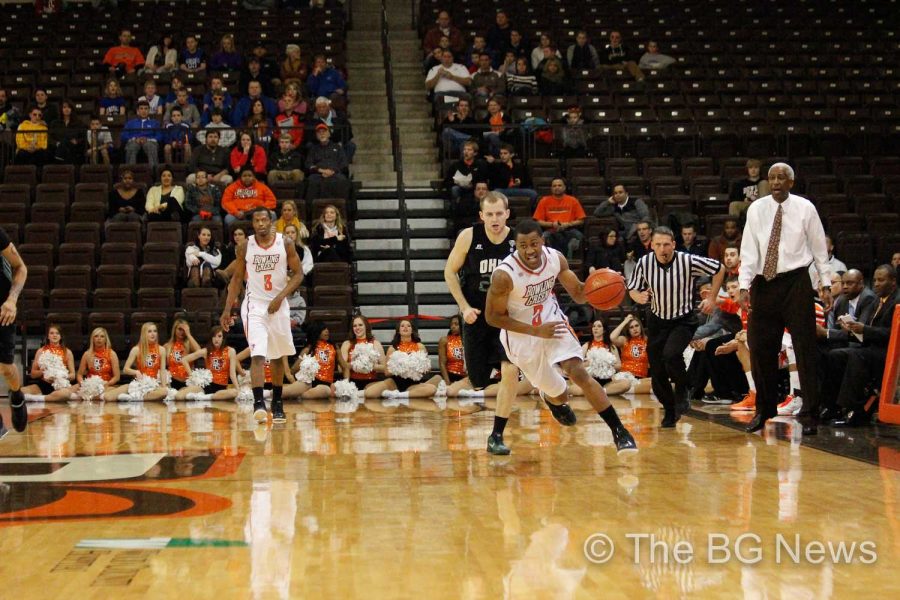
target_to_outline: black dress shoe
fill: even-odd
[[[850,410],[842,417],[837,418],[831,421],[830,425],[837,428],[856,427],[860,427],[866,425],[868,420],[866,412],[863,410]]]
[[[842,417],[841,413],[836,408],[832,407],[827,407],[820,410],[819,418],[821,422],[828,422],[835,419]]]
[[[680,418],[680,415],[677,409],[673,409],[669,410],[666,410],[663,419],[661,423],[661,428],[674,428],[677,422]]]
[[[767,420],[774,417],[772,416],[765,416],[761,413],[756,413],[753,418],[744,430],[748,433],[754,433],[763,429]]]
[[[802,436],[814,436],[818,434],[818,421],[814,420],[810,420],[803,423],[802,426]]]

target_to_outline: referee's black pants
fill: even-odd
[[[766,418],[777,416],[777,406],[782,399],[778,391],[778,367],[784,329],[789,329],[796,358],[803,401],[803,413],[818,417],[819,406],[816,373],[817,345],[814,298],[807,266],[779,275],[769,282],[762,276],[754,277],[750,291],[751,312],[748,325],[748,343],[751,360],[751,370],[756,387],[756,412]]]
[[[677,393],[682,394],[688,389],[689,383],[683,356],[684,351],[692,339],[699,322],[696,316],[693,312],[676,319],[661,319],[652,313],[648,313],[647,322],[647,330],[648,340],[647,349],[652,388],[659,401],[667,411],[674,410],[676,405],[675,393],[671,387],[674,382]]]

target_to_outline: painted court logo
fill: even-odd
[[[274,255],[253,255],[253,262],[254,268],[257,273],[265,271],[273,271],[278,263],[281,255],[276,254]]]

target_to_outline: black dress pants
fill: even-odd
[[[675,392],[673,392],[672,383],[680,395],[688,389],[689,382],[684,362],[683,353],[690,342],[699,323],[695,314],[691,313],[676,319],[661,319],[648,312],[647,323],[648,342],[647,347],[652,388],[663,407],[668,411],[674,409],[676,404]]]

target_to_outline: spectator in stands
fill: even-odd
[[[164,159],[166,163],[171,163],[175,162],[184,163],[190,162],[191,154],[191,141],[193,137],[192,131],[189,125],[182,120],[182,109],[177,106],[170,108],[169,115],[169,121],[162,133],[164,148]],[[196,107],[192,107],[196,112]]]
[[[154,168],[158,163],[159,142],[161,137],[161,131],[156,120],[149,116],[149,103],[138,101],[137,116],[126,122],[120,138],[122,143],[125,147],[127,164],[136,164],[139,151],[144,153],[150,166]]]
[[[649,209],[644,201],[638,198],[631,198],[624,186],[616,183],[613,187],[613,193],[606,202],[600,204],[594,211],[594,216],[601,217],[614,216],[619,225],[620,230],[626,239],[634,235],[638,223],[649,218]]]
[[[285,58],[280,67],[280,72],[282,83],[285,86],[292,84],[299,86],[304,85],[308,75],[308,67],[301,55],[301,49],[299,45],[291,43],[286,45],[285,54]]]
[[[138,101],[146,101],[150,107],[150,114],[154,115],[163,116],[165,109],[165,99],[161,96],[157,94],[157,89],[156,82],[152,79],[148,79],[143,85],[144,94],[138,98]]]
[[[478,66],[477,62],[480,55],[486,53],[490,55],[493,63],[495,53],[492,48],[488,48],[485,36],[481,34],[475,34],[471,47],[466,52],[461,62],[467,69],[471,73],[477,70]],[[442,58],[438,56],[439,62]]]
[[[221,284],[227,284],[230,279],[232,268],[232,264],[236,256],[236,248],[247,239],[247,234],[244,226],[235,226],[232,230],[230,243],[225,245],[222,251],[222,260],[220,264],[221,268],[216,271],[217,281]]]
[[[274,211],[276,205],[276,199],[270,188],[257,180],[252,169],[246,168],[240,173],[240,177],[225,189],[222,199],[222,208],[226,211],[225,224],[229,226],[236,221],[244,220],[251,210],[259,206],[264,206]]]
[[[188,35],[185,39],[185,45],[180,54],[180,63],[179,67],[182,72],[192,74],[197,77],[201,77],[205,76],[207,66],[206,59],[206,55],[203,49],[199,47],[199,43],[196,35]]]
[[[283,233],[287,226],[293,226],[297,229],[298,235],[301,240],[305,240],[309,238],[309,231],[305,225],[299,218],[299,211],[295,201],[290,199],[282,201],[280,217],[275,222],[276,232]]]
[[[40,109],[43,115],[43,118],[46,123],[51,123],[55,121],[59,118],[59,111],[55,103],[50,102],[46,89],[39,87],[34,90],[33,99],[33,105]]]
[[[306,138],[310,139],[310,147],[315,137],[315,128],[320,124],[325,124],[331,129],[332,137],[343,146],[346,155],[348,164],[352,162],[356,151],[356,145],[353,139],[353,131],[350,123],[345,114],[332,107],[331,101],[324,97],[318,97],[315,102],[314,110],[306,121]]]
[[[120,31],[119,40],[119,45],[110,48],[106,53],[102,62],[108,67],[108,72],[115,77],[121,78],[127,75],[133,74],[137,68],[143,66],[145,63],[144,57],[140,50],[131,46],[132,38],[131,32],[127,28]]]
[[[561,60],[553,55],[543,61],[538,77],[539,88],[542,95],[565,95],[569,93],[571,88],[567,79]]]
[[[768,180],[760,177],[761,160],[751,158],[746,162],[747,177],[730,182],[729,198],[731,201],[729,205],[729,215],[740,217],[745,213],[750,204],[758,198],[769,194]]]
[[[271,129],[272,122],[266,111],[266,107],[261,99],[254,99],[250,106],[250,113],[244,123],[239,123],[235,125],[242,125],[247,129],[253,131],[260,122],[263,122]],[[266,148],[268,148],[267,144],[259,142]],[[254,137],[256,137],[256,133],[254,130]]]
[[[278,113],[277,106],[273,99],[263,95],[263,89],[260,81],[249,81],[247,88],[248,94],[237,102],[232,115],[231,122],[236,125],[245,123],[247,119],[251,114],[252,105],[257,100],[261,100],[267,116],[273,116]]]
[[[551,181],[551,194],[541,198],[534,213],[533,217],[545,230],[543,237],[548,245],[565,254],[568,259],[572,258],[575,252],[579,248],[584,236],[581,230],[586,216],[582,206],[576,198],[566,193],[566,184],[564,179],[557,177]]]
[[[306,81],[307,89],[311,97],[325,96],[333,101],[342,100],[346,96],[347,90],[347,85],[341,73],[329,63],[324,55],[320,54],[314,57],[314,61],[313,68]]]
[[[446,189],[450,190],[452,203],[457,204],[464,197],[471,197],[474,191],[476,183],[480,181],[488,182],[490,177],[488,164],[478,157],[479,147],[477,142],[472,139],[463,143],[462,157],[447,169],[444,185]]]
[[[216,184],[211,182],[207,172],[201,168],[194,173],[193,183],[187,184],[187,193],[185,203],[185,209],[191,216],[191,221],[201,221],[222,222],[221,211],[222,189]]]
[[[488,153],[494,157],[499,157],[500,147],[503,142],[507,142],[515,141],[516,133],[516,129],[511,126],[512,120],[502,109],[500,99],[496,97],[492,97],[487,104],[487,114],[482,122],[485,125],[487,130],[483,132],[483,136],[488,145]]]
[[[425,56],[431,55],[435,48],[438,47],[441,37],[445,35],[448,39],[451,51],[460,56],[465,52],[465,40],[461,31],[452,24],[450,16],[447,11],[443,10],[438,13],[435,26],[428,30],[423,40],[422,46]]]
[[[269,54],[268,48],[262,40],[258,40],[251,50],[251,61],[255,59],[259,64],[264,90],[270,90],[264,93],[268,95],[272,95],[272,90],[280,84],[278,79],[279,72],[276,58]]]
[[[599,244],[592,243],[588,245],[588,249],[585,258],[584,266],[586,270],[585,276],[600,268],[607,268],[624,274],[624,264],[626,260],[626,255],[624,245],[620,239],[618,230],[614,228],[601,233]]]
[[[453,96],[460,97],[467,94],[471,79],[468,69],[461,64],[455,62],[451,51],[443,51],[441,64],[434,67],[428,72],[425,83],[427,90],[434,93],[435,100],[439,100],[441,96]]]
[[[502,193],[507,196],[514,196],[527,197],[532,204],[537,200],[537,193],[532,187],[527,171],[521,161],[516,160],[515,149],[511,144],[502,144],[499,153],[499,159],[488,156],[491,190]]]
[[[51,145],[55,162],[66,164],[80,164],[84,161],[85,145],[85,131],[84,126],[74,113],[74,106],[71,100],[65,99],[61,103],[61,116],[55,120],[49,123]]]
[[[513,69],[505,75],[507,90],[510,96],[530,96],[537,95],[539,90],[537,77],[532,73],[527,59],[523,57],[517,58]]]
[[[518,28],[512,28],[510,32],[510,44],[506,49],[506,53],[512,53],[515,59],[522,58],[528,60],[531,50],[529,45]]]
[[[270,185],[279,181],[302,182],[304,178],[303,168],[304,162],[300,152],[294,149],[291,136],[285,133],[280,136],[278,143],[278,150],[272,153],[269,158],[269,163],[268,182]]]
[[[698,256],[706,256],[706,249],[702,243],[697,238],[696,224],[692,223],[682,224],[681,231],[682,243],[677,249],[682,252]]]
[[[210,79],[208,88],[203,98],[203,112],[217,105],[230,118],[231,111],[233,110],[233,100],[230,94],[225,87],[222,76],[214,74]],[[214,102],[214,97],[221,97],[221,105]]]
[[[710,242],[708,247],[707,256],[721,262],[723,258],[725,247],[729,245],[736,245],[740,248],[741,240],[741,232],[738,223],[737,217],[730,217],[724,221],[722,234],[713,238]]]
[[[99,117],[92,117],[89,124],[89,128],[86,133],[86,146],[85,155],[86,159],[89,164],[98,164],[102,163],[107,165],[111,164],[111,155],[114,143],[110,130],[106,125],[101,124]]]
[[[99,102],[99,114],[107,116],[125,116],[127,108],[125,99],[123,96],[121,87],[117,79],[111,78],[107,82],[104,88],[104,92]]]
[[[511,45],[511,35],[512,29],[508,13],[502,9],[496,12],[495,19],[495,24],[488,29],[486,37],[487,46],[493,50],[498,55],[502,57]]]
[[[646,51],[641,57],[638,66],[642,71],[647,70],[663,70],[676,62],[675,57],[660,53],[659,44],[653,40],[649,40],[646,47]]]
[[[6,90],[0,88],[0,131],[5,130],[15,130],[21,120],[19,112],[17,108],[9,103]]]
[[[531,66],[533,70],[537,71],[542,62],[549,56],[554,56],[560,59],[562,58],[561,54],[556,50],[549,35],[545,33],[541,33],[539,45],[533,49],[530,56]]]
[[[174,183],[174,176],[171,168],[165,167],[159,173],[160,184],[150,187],[146,196],[145,211],[148,222],[178,222],[185,223],[189,221],[190,215],[185,208],[185,192],[183,187]]]
[[[298,227],[290,223],[284,227],[283,233],[285,238],[293,242],[301,261],[301,268],[303,272],[305,285],[310,286],[308,275],[313,271],[314,263],[311,250],[306,246],[305,241],[308,237],[308,231],[306,236],[302,236]]]
[[[470,100],[461,97],[454,107],[450,108],[442,122],[441,129],[441,136],[444,146],[444,151],[454,155],[458,153],[461,146],[477,133],[477,123],[472,115]]]
[[[824,418],[838,416],[830,423],[834,426],[859,426],[869,423],[869,416],[865,407],[868,399],[864,393],[866,386],[872,384],[879,385],[883,378],[894,313],[900,298],[900,291],[897,287],[896,270],[890,265],[882,265],[875,270],[873,278],[873,289],[878,299],[872,314],[865,322],[848,316],[841,321],[840,327],[860,342],[860,346],[834,349],[828,352],[826,376],[822,386],[822,391],[825,408]]]
[[[895,252],[892,256],[890,264],[896,269],[900,270],[900,252]]]
[[[120,170],[120,181],[114,185],[109,195],[109,205],[108,222],[131,222],[142,223],[145,212],[146,198],[143,188],[135,184],[133,172],[127,168]]]
[[[308,111],[308,104],[302,93],[303,86],[294,82],[290,82],[284,85],[284,91],[281,97],[278,101],[277,106],[279,113],[296,113],[302,120]],[[292,103],[290,109],[286,108],[289,101]]]
[[[440,39],[439,44],[425,60],[423,63],[423,68],[426,73],[431,70],[431,68],[440,64],[442,55],[445,50],[450,50],[450,41],[448,37],[442,36]],[[468,64],[464,65],[468,68]]]
[[[238,143],[232,150],[230,154],[230,167],[232,176],[236,179],[246,170],[250,169],[257,178],[265,178],[267,170],[267,157],[263,147],[255,143],[251,134],[245,131],[240,134]],[[206,136],[209,137],[209,131]]]
[[[220,135],[219,131],[210,129],[206,131],[204,138],[203,145],[193,149],[189,170],[193,173],[201,169],[207,173],[212,182],[224,187],[230,184],[233,180],[229,171],[229,151],[219,145]],[[194,183],[193,175],[188,175],[187,184]]]
[[[601,68],[612,69],[618,70],[624,68],[639,82],[643,82],[645,77],[643,73],[637,64],[632,52],[623,44],[621,32],[617,31],[611,31],[609,35],[609,42],[606,46],[601,56]]]
[[[223,35],[220,41],[220,47],[218,51],[211,56],[209,63],[209,69],[214,72],[235,72],[240,71],[243,63],[243,58],[236,48],[233,34],[229,33]]]
[[[215,279],[215,273],[222,261],[222,254],[212,235],[212,231],[207,227],[201,227],[198,231],[194,241],[185,247],[185,263],[187,274],[187,284],[188,288],[203,287],[212,287]]]
[[[309,149],[306,159],[306,171],[308,179],[307,198],[312,199],[320,197],[336,197],[345,198],[349,196],[350,184],[347,176],[348,164],[346,154],[340,144],[330,140],[331,132],[326,124],[318,124],[315,129],[316,138],[318,142]]]
[[[220,108],[214,107],[209,111],[210,121],[204,125],[204,128],[199,131],[196,136],[197,141],[202,144],[206,144],[206,135],[208,131],[217,130],[221,144],[224,149],[230,148],[237,141],[236,134],[236,130],[224,121],[224,113]]]
[[[479,58],[479,69],[471,76],[471,91],[475,96],[483,98],[490,98],[497,94],[503,94],[506,90],[506,80],[504,75],[492,68],[490,56],[486,54],[482,54]]]
[[[832,310],[827,313],[825,327],[817,326],[817,337],[821,340],[827,340],[827,346],[831,348],[850,345],[851,337],[848,331],[839,327],[846,314],[861,322],[866,323],[874,310],[877,299],[875,293],[865,286],[863,274],[859,270],[850,269],[841,276],[842,288],[840,295],[836,296]],[[817,361],[817,367],[824,367],[827,361]]]
[[[159,42],[151,47],[147,52],[146,59],[142,73],[147,75],[160,74],[158,75],[173,73],[178,66],[178,51],[175,45],[173,34],[167,32],[162,35]]]
[[[510,73],[515,71],[515,63],[517,58],[514,52],[509,49],[504,56],[502,63],[498,69],[498,71],[501,75],[506,76]]]
[[[588,153],[587,140],[587,134],[581,108],[576,105],[569,108],[565,114],[564,119],[564,125],[561,130],[562,144],[562,155],[566,158],[582,158],[587,157]]]
[[[28,112],[29,119],[20,123],[16,131],[16,153],[14,159],[15,164],[26,164],[35,165],[40,169],[48,160],[48,129],[40,109],[34,106]]]
[[[169,93],[165,97],[164,106],[177,101],[177,92],[180,90],[188,91],[184,83],[183,75],[178,72],[172,74],[170,81]],[[188,99],[190,103],[194,103],[193,97],[189,93]]]
[[[167,124],[171,122],[171,112],[176,107],[180,108],[182,115],[182,122],[192,129],[197,129],[200,125],[200,115],[197,106],[189,101],[189,95],[187,89],[179,89],[176,94],[176,101],[166,105],[166,111],[162,121]]]
[[[653,225],[651,221],[645,219],[638,222],[635,228],[635,235],[630,238],[628,244],[628,250],[626,254],[626,260],[636,262],[645,255],[652,252],[651,246]]]
[[[598,68],[600,64],[599,54],[594,46],[589,41],[587,32],[583,30],[579,30],[576,34],[575,43],[569,46],[566,53],[566,60],[570,71],[591,70]]]
[[[343,262],[352,263],[352,248],[349,235],[342,216],[336,206],[330,204],[323,207],[319,218],[314,225],[310,238],[310,247],[314,262]]]
[[[728,244],[723,251],[723,258],[722,263],[726,271],[726,278],[737,277],[739,273],[740,263],[740,252],[739,247],[735,244]]]
[[[284,107],[274,119],[274,123],[277,128],[278,137],[285,135],[289,137],[292,149],[299,150],[302,146],[304,131],[303,121],[300,114],[294,111],[295,101],[294,96],[284,96],[279,104]]]
[[[261,62],[255,56],[251,56],[245,66],[240,79],[239,88],[243,90],[248,88],[250,82],[255,81],[259,82],[262,95],[269,96],[275,94],[275,89],[272,83],[272,78],[263,69]]]

